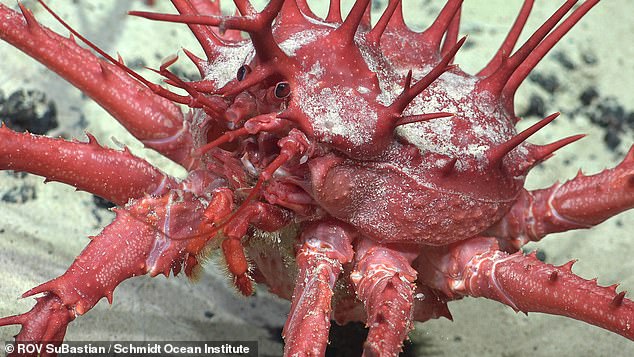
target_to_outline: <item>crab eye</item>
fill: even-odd
[[[242,81],[246,78],[247,74],[251,73],[252,70],[251,70],[250,66],[246,65],[243,65],[238,69],[237,74],[237,79],[238,81]]]
[[[281,99],[285,98],[289,96],[291,91],[290,84],[287,82],[278,82],[276,86],[274,92],[275,97],[279,99]]]

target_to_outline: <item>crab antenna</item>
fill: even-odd
[[[83,36],[73,28],[60,17],[50,8],[45,4],[43,0],[37,0],[45,9],[48,12],[63,26],[74,36],[78,38],[87,45],[110,62],[123,70],[150,88],[156,86],[155,84],[150,82],[146,79],[134,71],[129,68],[121,62],[111,56],[89,40]]]
[[[496,165],[501,167],[504,157],[515,148],[518,146],[531,136],[551,122],[561,114],[557,112],[545,118],[511,138],[497,147],[488,152],[489,161],[491,166],[495,166]]]
[[[202,104],[204,106],[207,104],[211,106],[207,109],[216,110],[218,109],[216,105],[201,98],[204,101],[199,103],[195,97],[179,95],[149,81],[142,76],[126,66],[123,62],[118,60],[111,56],[89,40],[83,36],[74,29],[45,4],[43,0],[38,0],[39,3],[63,26],[74,36],[79,39],[112,64],[121,69],[154,92],[163,97],[178,103],[190,106],[194,106]],[[100,62],[101,71],[106,75],[112,70],[102,62]]]
[[[290,64],[290,58],[283,52],[274,39],[272,32],[272,23],[280,12],[285,0],[273,0],[259,13],[246,16],[214,16],[167,14],[138,11],[130,11],[129,14],[133,16],[137,16],[153,20],[179,23],[214,26],[218,27],[221,32],[227,29],[240,30],[244,31],[248,33],[255,48],[258,56],[262,61],[269,61],[275,59],[279,60],[284,59],[286,67]],[[248,1],[241,1],[237,0],[236,3],[241,12],[250,12],[252,7]]]

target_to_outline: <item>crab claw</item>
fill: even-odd
[[[61,299],[53,294],[49,294],[42,297],[37,298],[37,303],[28,313],[0,318],[0,326],[14,325],[18,324],[22,326],[20,331],[16,337],[16,342],[29,342],[33,341],[44,342],[49,342],[55,344],[61,344],[64,338],[68,324],[75,318],[75,314],[73,310],[64,305]],[[41,355],[46,357],[46,354]]]

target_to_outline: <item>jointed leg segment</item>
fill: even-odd
[[[586,176],[580,173],[574,178],[562,184],[558,183],[548,188],[532,191],[523,191],[515,204],[507,214],[495,225],[487,230],[487,234],[501,238],[516,250],[530,241],[538,241],[548,234],[575,229],[590,228],[619,213],[634,207],[634,147],[632,147],[622,162],[614,168],[606,170],[594,175]]]
[[[362,239],[357,248],[355,268],[351,275],[357,296],[364,304],[367,316],[366,324],[369,328],[369,333],[364,346],[364,356],[397,356],[401,350],[403,342],[413,327],[414,297],[415,283],[418,274],[411,266],[411,261],[416,255],[411,255],[408,260],[407,248],[400,250],[380,245],[367,239]]]
[[[22,14],[17,13],[0,3],[0,39],[5,40],[57,73],[92,98],[118,120],[131,133],[148,147],[152,148],[178,163],[184,164],[188,163],[192,142],[191,134],[184,129],[186,125],[179,108],[168,100],[158,95],[117,67],[100,59],[90,52],[76,44],[72,38],[65,38],[40,25],[36,20],[30,10],[21,5]]]
[[[104,198],[118,205],[123,205],[131,198],[138,198],[146,194],[162,195],[170,185],[174,185],[174,180],[161,172],[141,158],[133,156],[128,150],[120,151],[101,147],[91,135],[86,143],[13,132],[5,126],[0,126],[0,170],[10,170],[23,171],[43,176],[49,181],[59,181]]]
[[[334,221],[327,221],[310,224],[302,230],[301,245],[296,255],[297,264],[299,270],[293,295],[291,310],[283,331],[285,342],[284,354],[288,356],[322,356],[325,352],[330,324],[331,306],[331,300],[335,283],[342,270],[342,265],[352,260],[353,256],[352,242],[353,234],[346,225]]]
[[[421,275],[422,282],[431,287],[442,291],[451,298],[458,298],[464,296],[484,297],[504,303],[517,311],[530,312],[539,312],[570,317],[607,329],[630,339],[634,340],[634,302],[624,297],[625,293],[616,293],[616,285],[605,287],[598,286],[595,280],[586,280],[574,274],[571,269],[573,261],[561,266],[555,266],[539,261],[534,254],[526,255],[520,252],[510,254],[500,251],[496,238],[474,238],[445,247],[427,250],[417,261],[417,270]]]

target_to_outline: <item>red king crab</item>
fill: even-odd
[[[36,304],[29,312],[0,319],[0,326],[20,324],[17,341],[62,341],[70,322],[90,309],[104,297],[112,303],[114,288],[126,278],[142,275],[196,274],[202,259],[213,250],[221,251],[236,289],[246,296],[253,294],[253,283],[265,284],[274,293],[293,302],[284,328],[285,356],[324,355],[330,322],[364,321],[369,328],[364,355],[396,356],[415,322],[450,316],[446,302],[468,296],[489,298],[523,312],[541,312],[575,318],[634,340],[634,303],[614,286],[602,287],[571,272],[572,262],[557,266],[545,263],[520,248],[553,233],[593,226],[634,206],[634,148],[617,166],[594,175],[580,175],[545,189],[526,190],[523,183],[529,170],[561,148],[583,137],[578,134],[543,145],[530,144],[525,140],[557,118],[557,112],[518,133],[513,94],[541,59],[599,0],[565,1],[529,38],[515,49],[534,2],[525,0],[505,40],[488,64],[472,76],[451,63],[466,39],[458,37],[462,0],[449,0],[426,31],[414,32],[405,25],[400,1],[392,0],[373,26],[370,21],[370,0],[357,0],[343,19],[338,0],[332,0],[326,18],[317,17],[304,0],[272,0],[259,12],[246,0],[233,0],[239,12],[233,16],[222,16],[217,0],[171,0],[179,14],[130,12],[148,19],[186,24],[199,42],[206,57],[184,51],[199,69],[202,80],[186,81],[170,69],[178,59],[171,56],[156,70],[174,90],[153,84],[95,46],[69,27],[72,37],[63,37],[40,25],[29,10],[20,4],[21,14],[0,3],[0,37],[49,67],[100,104],[143,144],[185,168],[189,175],[180,181],[128,152],[101,147],[91,135],[87,143],[14,132],[5,126],[0,128],[0,169],[30,172],[96,194],[118,205],[113,222],[96,235],[63,275],[27,291],[22,297],[38,295]],[[76,43],[85,42],[104,59]],[[192,108],[184,115],[178,105]]]

